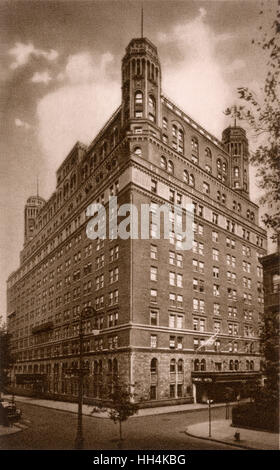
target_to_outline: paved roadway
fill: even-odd
[[[124,440],[123,449],[150,450],[201,450],[234,449],[232,447],[212,442],[189,437],[184,432],[188,425],[208,420],[208,413],[206,409],[200,411],[186,412],[131,418],[123,424],[123,434]],[[68,450],[73,449],[77,425],[77,415],[69,412],[50,409],[28,404],[21,403],[20,407],[23,412],[23,421],[28,427],[17,434],[0,437],[0,449],[5,450]],[[99,450],[117,449],[118,431],[118,425],[114,424],[111,420],[93,417],[83,416],[83,426],[85,443],[83,448]],[[212,419],[222,419],[225,415],[225,408],[217,408],[212,410]]]

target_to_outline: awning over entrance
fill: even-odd
[[[197,372],[192,372],[192,379],[193,383],[223,383],[242,382],[255,381],[261,378],[261,372],[252,371],[244,372],[233,371],[227,372],[212,372],[201,371]]]

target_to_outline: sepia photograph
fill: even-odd
[[[0,195],[0,456],[13,460],[23,450],[41,466],[37,451],[42,451],[51,464],[52,451],[67,451],[67,463],[79,464],[78,455],[88,459],[85,465],[193,465],[207,451],[249,459],[247,451],[279,451],[279,329],[280,263],[280,1],[271,0],[0,0]]]

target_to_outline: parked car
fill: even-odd
[[[0,424],[6,425],[7,426],[12,422],[17,421],[21,418],[22,412],[19,408],[17,408],[15,403],[11,401],[8,401],[4,399],[0,399]]]

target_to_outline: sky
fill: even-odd
[[[19,266],[19,252],[23,245],[24,205],[29,196],[36,193],[37,177],[39,181],[39,194],[48,199],[55,189],[55,171],[78,139],[88,145],[121,102],[121,59],[130,40],[141,35],[141,3],[144,9],[144,35],[157,46],[162,68],[162,92],[200,124],[219,138],[223,129],[230,124],[230,119],[222,111],[237,103],[237,87],[245,85],[259,91],[264,83],[265,57],[251,41],[257,36],[259,25],[265,27],[270,24],[276,9],[276,0],[265,0],[265,14],[260,16],[261,2],[257,0],[215,0],[207,1],[193,0],[139,0],[45,1],[0,1],[0,224],[0,315],[6,312],[6,280],[9,274]],[[252,180],[251,197],[256,200],[256,185]]]

